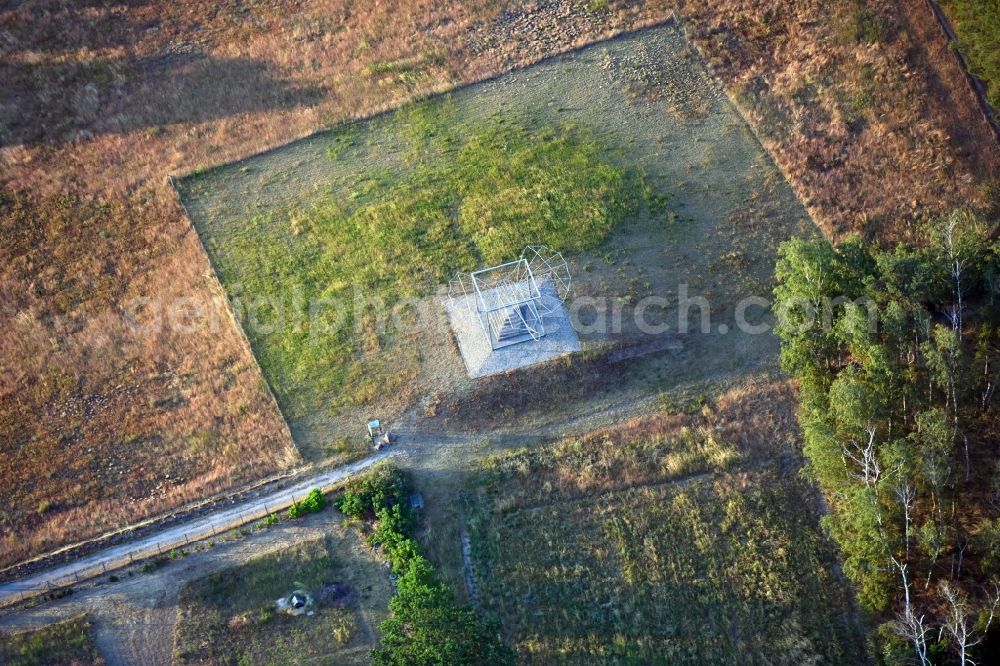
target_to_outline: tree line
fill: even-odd
[[[990,632],[996,630],[1000,588],[1000,470],[997,465],[995,388],[1000,381],[1000,254],[995,225],[963,210],[929,222],[920,243],[887,246],[852,236],[835,246],[826,240],[790,240],[782,245],[776,269],[776,310],[783,368],[798,380],[801,400],[800,418],[807,475],[817,483],[830,508],[823,525],[841,549],[844,572],[854,584],[857,600],[873,621],[872,648],[883,664],[975,663],[974,658],[998,647]]]

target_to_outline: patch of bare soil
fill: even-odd
[[[188,554],[144,573],[138,567],[116,572],[116,581],[105,578],[82,584],[71,595],[30,608],[0,613],[0,630],[35,627],[83,613],[93,622],[97,646],[110,666],[161,666],[172,662],[179,590],[186,584],[228,567],[239,566],[254,558],[277,552],[314,539],[330,538],[336,544],[337,554],[345,562],[351,562],[357,574],[352,577],[354,598],[348,602],[358,609],[361,633],[366,637],[361,654],[374,645],[376,628],[385,615],[392,590],[387,573],[350,526],[333,509],[293,521],[288,521],[244,535],[239,532],[220,536],[218,542],[197,546]],[[341,595],[333,603],[345,602]]]

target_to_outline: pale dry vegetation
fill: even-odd
[[[0,13],[2,175],[0,209],[0,323],[0,404],[2,565],[288,466],[300,459],[248,349],[225,315],[206,314],[222,294],[164,176],[234,159],[289,140],[335,120],[388,108],[416,94],[496,71],[507,64],[485,54],[470,62],[463,38],[476,20],[490,20],[496,11],[489,4],[385,2],[381,4],[260,2],[205,6],[198,3],[80,4],[56,1],[9,8]],[[151,330],[133,328],[123,311],[139,297],[167,303],[190,298],[177,318]],[[130,310],[142,325],[156,323],[149,306]],[[600,24],[610,30],[637,14],[635,10]]]
[[[698,473],[711,468],[723,469],[745,456],[763,460],[772,460],[797,453],[797,426],[795,418],[795,395],[791,386],[784,382],[761,378],[724,393],[711,405],[696,409],[692,404],[679,413],[671,411],[635,419],[576,438],[564,440],[550,448],[549,455],[563,460],[564,466],[547,470],[543,480],[519,474],[508,478],[503,501],[528,505],[558,500],[588,497],[614,488],[635,487]],[[520,470],[535,453],[526,451],[499,458],[495,464]]]
[[[852,231],[890,238],[909,235],[921,220],[964,204],[986,209],[997,207],[997,193],[993,183],[1000,170],[1000,151],[926,3],[898,3],[879,0],[843,0],[836,2],[753,2],[681,2],[690,21],[692,38],[699,44],[816,220],[829,233],[835,236]]]
[[[206,258],[163,177],[258,152],[340,119],[385,109],[415,95],[472,80],[586,41],[665,18],[672,3],[546,1],[506,7],[486,2],[234,2],[218,4],[183,2],[76,3],[51,0],[6,6],[0,13],[0,361],[0,519],[0,566],[294,464],[299,457],[245,342],[223,313],[211,327],[197,311],[221,295]],[[826,2],[682,2],[676,8],[813,212],[828,229],[898,227],[898,210],[933,211],[959,200],[988,204],[981,180],[996,170],[997,152],[971,112],[972,101],[918,4],[901,15],[888,2],[872,3],[888,28],[872,43],[841,34],[844,21]],[[167,302],[183,296],[195,310],[153,331],[136,330],[124,315],[126,306],[140,296]],[[834,4],[853,12],[855,0]],[[149,308],[137,319],[150,324]]]
[[[497,456],[484,462],[467,487],[467,511],[478,594],[485,615],[498,618],[522,663],[858,663],[862,647],[851,618],[849,596],[832,568],[835,554],[818,531],[811,490],[796,474],[794,395],[784,384],[761,382],[729,393],[696,414],[647,417],[581,438]],[[730,425],[753,413],[754,434]]]

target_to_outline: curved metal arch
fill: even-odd
[[[545,245],[527,245],[522,252],[521,258],[525,260],[540,287],[547,287],[550,283],[559,301],[564,302],[568,299],[572,292],[572,278],[567,262],[561,253],[552,249]],[[559,307],[559,303],[545,302],[551,299],[543,299],[544,314],[550,314]]]

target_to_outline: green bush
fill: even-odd
[[[359,520],[364,514],[368,505],[361,494],[349,492],[346,492],[334,501],[336,508],[346,515]]]
[[[278,523],[280,519],[278,513],[268,515],[260,521],[259,524],[261,528],[271,526]]]
[[[457,604],[450,589],[438,579],[431,564],[419,554],[411,562],[399,579],[397,593],[390,603],[391,617],[381,624],[382,647],[372,651],[372,663],[378,666],[437,664],[459,665],[464,664],[500,664],[513,663],[513,652],[498,640],[498,630],[495,626],[479,621],[471,607]]]
[[[381,624],[382,647],[372,651],[372,661],[376,666],[438,664],[513,664],[513,652],[500,641],[497,627],[480,621],[471,607],[457,603],[450,588],[438,578],[433,566],[420,554],[419,547],[409,534],[414,521],[406,501],[409,489],[409,479],[402,471],[384,465],[363,478],[353,482],[334,503],[346,515],[359,519],[374,519],[378,523],[369,538],[372,544],[382,545],[397,576],[397,592],[390,603],[391,616]]]
[[[396,504],[389,508],[382,507],[378,509],[378,527],[370,538],[373,544],[383,545],[397,574],[404,572],[414,558],[419,557],[419,549],[415,541],[407,535],[411,521],[409,511],[405,511],[402,504]]]
[[[293,503],[288,512],[288,517],[294,519],[310,513],[316,513],[323,510],[326,505],[325,497],[320,489],[314,487],[302,501]]]
[[[982,555],[981,567],[984,574],[993,577],[1000,576],[1000,519],[987,519],[982,522],[980,531],[976,538],[974,543],[976,551]]]
[[[398,504],[404,504],[407,498],[409,481],[401,470],[385,466],[380,466],[364,477],[349,484],[343,494],[335,500],[336,507],[343,513],[353,518],[370,520],[375,519],[380,508],[390,508]]]
[[[325,495],[317,488],[313,488],[302,503],[308,512],[313,513],[318,512],[324,509],[326,505]]]

